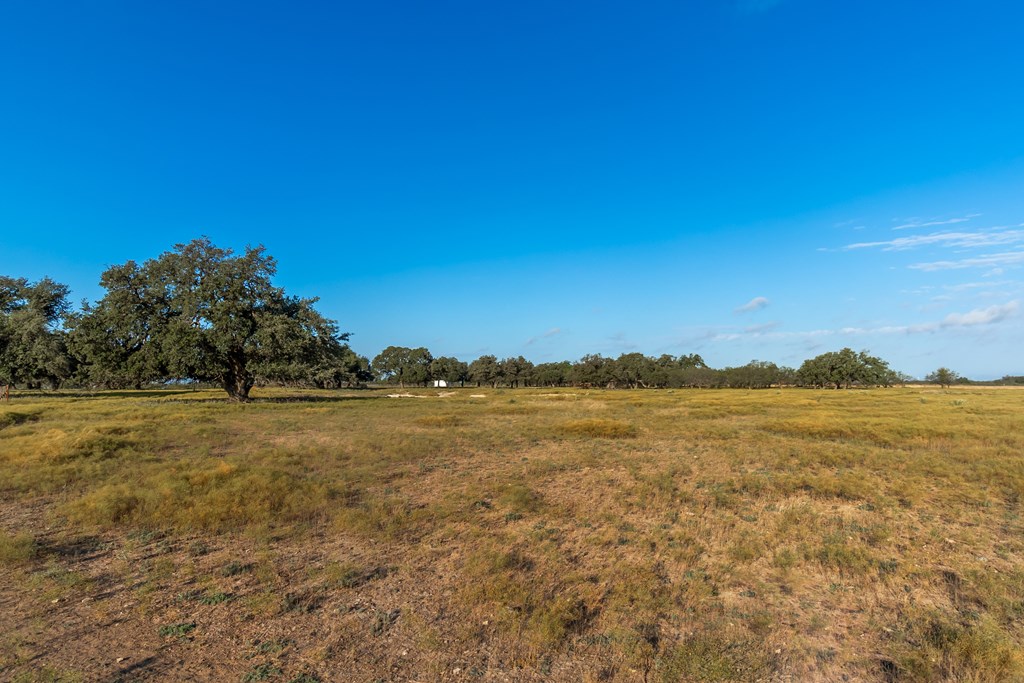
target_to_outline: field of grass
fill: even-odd
[[[1024,389],[912,388],[862,391],[763,390],[588,391],[572,390],[409,390],[415,397],[389,398],[386,391],[314,392],[257,391],[252,405],[228,405],[217,393],[169,392],[21,395],[0,406],[0,679],[16,681],[96,680],[350,681],[1024,681]]]

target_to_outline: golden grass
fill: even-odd
[[[586,438],[602,438],[611,439],[636,437],[638,432],[635,426],[619,420],[594,418],[566,421],[558,426],[560,431],[571,436]]]
[[[10,534],[0,531],[0,566],[7,565],[17,565],[26,563],[36,555],[36,545],[33,537],[27,533]]]
[[[163,532],[171,539],[241,532],[273,549],[334,540],[387,554],[389,567],[341,558],[309,569],[318,596],[361,590],[386,577],[445,595],[445,620],[407,606],[401,619],[426,662],[440,662],[446,651],[488,651],[488,667],[537,679],[627,681],[830,680],[1016,680],[1024,677],[1024,523],[1024,391],[957,388],[944,391],[917,388],[857,391],[767,390],[575,391],[455,391],[451,396],[411,389],[419,398],[386,398],[383,392],[306,392],[262,391],[253,405],[230,405],[205,392],[20,397],[0,408],[0,494],[9,505],[45,505],[46,521],[70,534]],[[34,541],[35,530],[5,526],[0,537],[0,566],[21,572],[49,557]],[[253,610],[253,618],[271,618],[283,609],[279,600],[257,591],[221,608]]]

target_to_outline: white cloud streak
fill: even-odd
[[[763,309],[769,305],[770,301],[766,297],[760,296],[752,299],[744,305],[737,307],[734,311],[735,314],[740,314],[752,312]]]
[[[873,327],[856,327],[850,326],[837,329],[822,329],[806,331],[780,332],[769,329],[748,328],[742,331],[717,333],[710,336],[709,341],[733,341],[747,339],[768,339],[775,340],[798,339],[813,339],[841,335],[884,335],[934,333],[947,330],[982,327],[999,323],[1017,316],[1020,309],[1019,302],[1015,300],[1004,304],[975,309],[964,313],[951,313],[940,321],[909,325],[893,325]]]
[[[760,333],[769,332],[779,327],[780,323],[776,321],[745,327],[744,332],[749,334],[752,333]]]
[[[918,263],[910,265],[908,268],[927,272],[945,270],[972,268],[996,268],[1024,263],[1024,251],[1012,251],[961,259]]]
[[[1011,229],[992,232],[938,232],[925,235],[916,235],[883,241],[855,243],[845,246],[843,250],[852,250],[881,247],[883,251],[899,251],[934,245],[943,247],[966,248],[974,248],[1009,245],[1024,242],[1024,230],[1016,229]]]
[[[893,227],[892,230],[899,230],[957,224],[969,221],[973,218],[981,216],[983,214],[968,214],[967,216],[954,218],[945,220],[931,220],[923,221],[919,219],[906,219],[906,223]]]
[[[557,327],[550,329],[539,335],[532,337],[525,342],[525,346],[530,346],[538,342],[558,335],[562,333],[561,329]]]

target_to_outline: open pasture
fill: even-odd
[[[26,681],[216,680],[221,681],[1002,681],[1024,677],[1024,524],[1024,390],[910,387],[884,390],[696,390],[622,391],[461,389],[437,390],[327,392],[254,391],[254,404],[226,404],[218,392],[164,391],[87,394],[18,394],[0,409],[0,680]]]

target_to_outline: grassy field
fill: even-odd
[[[257,403],[230,406],[217,393],[132,392],[91,395],[18,395],[0,407],[0,681],[273,680],[277,681],[977,681],[1024,680],[1024,524],[1024,389],[918,388],[867,391],[764,390],[589,391],[489,390],[358,392],[256,392]]]

